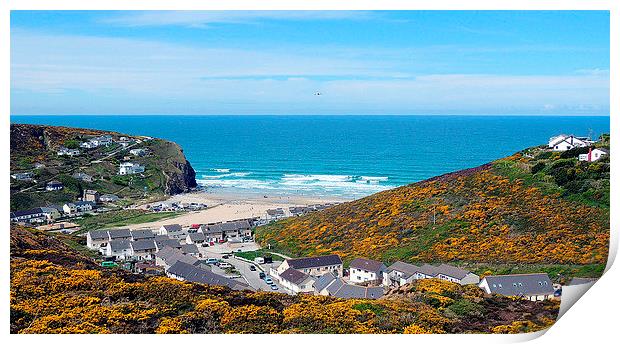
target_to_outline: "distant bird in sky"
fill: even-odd
[[[320,96],[323,94],[319,92],[315,92],[314,95],[316,96]]]

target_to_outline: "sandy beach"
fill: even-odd
[[[254,217],[265,217],[267,209],[283,208],[288,214],[288,208],[294,206],[303,206],[317,204],[352,201],[348,199],[334,197],[304,196],[265,195],[248,193],[226,193],[198,191],[196,192],[176,195],[169,198],[163,203],[203,203],[209,207],[204,210],[188,212],[174,218],[162,220],[156,222],[131,225],[123,227],[131,229],[154,229],[166,224],[180,224],[184,226],[216,222],[229,221]],[[145,204],[139,208],[146,208]]]

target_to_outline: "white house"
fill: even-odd
[[[105,253],[106,257],[113,257],[119,260],[124,260],[132,256],[132,249],[129,240],[119,239],[109,240]]]
[[[310,257],[291,259],[286,259],[278,268],[274,270],[275,274],[279,275],[288,269],[292,268],[308,275],[317,277],[329,272],[331,272],[339,276],[343,276],[343,266],[342,261],[338,255],[327,255],[325,256]]]
[[[36,223],[43,223],[47,222],[52,221],[56,218],[59,217],[59,213],[53,208],[36,208],[32,209],[12,212],[10,214],[10,221],[13,222]]]
[[[63,211],[67,214],[74,214],[87,212],[92,210],[95,205],[95,203],[91,201],[77,201],[79,202],[68,203],[64,205],[63,206]]]
[[[582,161],[593,162],[598,160],[604,156],[609,154],[609,150],[602,148],[597,148],[593,149],[590,149],[589,153],[579,155],[579,161]]]
[[[23,173],[16,173],[11,175],[11,178],[21,181],[31,181],[33,178],[34,174],[31,172],[25,172]]]
[[[108,231],[104,230],[93,230],[88,232],[86,236],[87,240],[87,247],[90,249],[97,250],[105,244],[106,244],[106,246],[109,241]]]
[[[132,174],[141,173],[145,171],[145,167],[144,166],[137,163],[128,162],[124,162],[120,164],[119,169],[119,175],[127,175]]]
[[[188,233],[187,237],[186,238],[186,243],[189,244],[193,244],[200,245],[206,242],[206,238],[203,232],[197,232],[195,233]]]
[[[146,155],[147,153],[147,151],[145,149],[141,148],[135,148],[137,149],[132,149],[128,152],[131,154],[135,156],[141,157]]]
[[[152,238],[147,240],[130,241],[131,251],[131,256],[138,260],[146,260],[153,259],[156,251],[156,247],[155,242]]]
[[[76,156],[80,154],[80,151],[77,149],[70,149],[65,147],[61,147],[57,153],[58,156]]]
[[[517,296],[532,301],[540,301],[549,299],[554,296],[554,290],[553,285],[546,273],[535,273],[533,274],[499,275],[491,276],[487,276],[482,279],[478,285],[488,294],[499,294],[507,296]]]
[[[352,283],[356,283],[373,282],[381,283],[383,277],[383,273],[386,269],[386,267],[383,263],[378,261],[361,258],[356,258],[350,263],[349,272],[349,279]]]
[[[167,236],[171,238],[179,239],[182,235],[182,228],[180,224],[171,224],[169,225],[164,225],[159,228],[158,235],[163,235]]]
[[[315,280],[312,276],[292,268],[289,268],[276,276],[274,276],[282,286],[296,293],[305,292],[310,293],[314,291],[314,288],[313,288]]]
[[[581,147],[586,147],[591,145],[592,141],[587,138],[581,137],[576,137],[573,135],[565,135],[564,134],[550,138],[548,145],[553,151],[565,151],[570,150],[574,148]]]
[[[315,279],[314,288],[315,294],[350,299],[350,298],[361,299],[377,299],[384,295],[385,291],[383,286],[364,286],[349,284],[341,278],[331,273],[327,273]]]

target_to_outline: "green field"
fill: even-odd
[[[81,226],[81,230],[75,233],[81,233],[92,230],[107,228],[120,227],[128,225],[153,222],[165,219],[174,218],[182,213],[176,212],[169,212],[155,213],[145,212],[141,210],[122,210],[109,212],[94,216],[88,216],[76,221]]]

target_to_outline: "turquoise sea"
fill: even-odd
[[[11,116],[11,123],[45,124],[110,130],[130,134],[152,136],[174,141],[181,145],[188,159],[196,171],[198,184],[228,192],[249,192],[286,195],[328,195],[355,198],[456,170],[477,166],[534,145],[546,144],[549,137],[563,133],[596,137],[610,130],[610,117],[505,116],[255,116],[109,115],[36,116]]]

